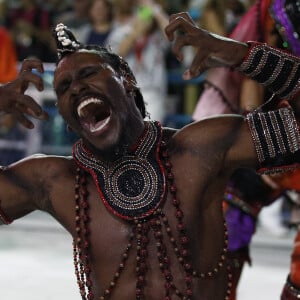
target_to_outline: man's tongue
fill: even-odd
[[[96,132],[100,132],[109,121],[110,119],[110,117],[108,117],[103,120],[97,122],[95,121],[91,121],[90,119],[86,119],[86,118],[80,120],[80,122],[83,128],[84,128],[88,131],[92,132],[92,133]]]
[[[78,109],[78,113],[82,127],[89,131],[93,133],[96,132],[101,131],[108,122],[109,122],[110,118],[110,111],[107,105],[106,105],[101,101],[97,99],[92,99],[85,101],[79,105]]]

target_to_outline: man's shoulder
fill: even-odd
[[[56,173],[69,172],[69,170],[75,168],[75,164],[72,156],[61,156],[51,155],[39,154],[35,154],[24,158],[12,164],[5,168],[9,169],[13,169],[23,171],[21,170],[26,170],[27,173],[32,173],[45,174]]]
[[[38,153],[37,154],[33,154],[24,158],[18,162],[45,162],[50,161],[59,163],[68,162],[72,161],[74,157],[70,156],[50,155],[46,154]]]

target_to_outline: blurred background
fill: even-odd
[[[193,50],[190,46],[184,49],[184,59],[180,64],[172,54],[171,45],[165,38],[163,30],[167,23],[170,14],[187,10],[197,24],[217,34],[228,36],[235,30],[244,16],[256,5],[258,10],[261,1],[240,0],[68,0],[0,0],[0,85],[15,79],[23,58],[34,57],[41,59],[44,63],[45,72],[41,75],[46,89],[41,93],[30,87],[27,93],[40,103],[49,114],[50,118],[47,122],[35,122],[34,130],[25,130],[16,123],[11,115],[0,115],[0,165],[7,165],[28,155],[36,153],[71,155],[71,147],[78,136],[67,131],[66,124],[57,112],[55,95],[52,88],[53,75],[56,59],[55,47],[51,37],[51,29],[58,23],[62,22],[70,28],[80,42],[107,46],[125,58],[134,72],[147,104],[147,109],[151,119],[159,120],[165,126],[180,128],[196,120],[194,112],[207,83],[208,74],[202,74],[199,78],[184,82],[181,77],[184,70],[192,62]],[[73,268],[71,237],[51,217],[40,212],[35,212],[7,227],[0,226],[0,277],[1,299],[7,300],[64,299],[80,299]],[[238,290],[238,300],[269,299],[278,299],[289,270],[291,252],[298,222],[293,208],[298,208],[298,191],[296,187],[280,188],[277,180],[275,190],[279,189],[278,193],[272,194],[272,201],[266,200],[265,207],[255,214],[255,230],[249,247],[253,265],[245,264]],[[129,36],[134,37],[131,44],[128,44]],[[252,22],[252,26],[256,26],[258,22]]]

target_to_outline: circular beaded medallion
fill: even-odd
[[[158,190],[159,184],[159,179],[156,171],[150,163],[144,159],[133,159],[129,157],[125,157],[120,161],[108,172],[108,176],[104,179],[105,183],[104,195],[106,195],[105,199],[114,210],[123,215],[123,214],[132,217],[138,216],[144,212],[155,208],[161,191]],[[159,195],[156,195],[157,191]]]

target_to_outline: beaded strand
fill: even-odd
[[[76,230],[77,238],[73,242],[73,255],[75,268],[75,272],[80,291],[82,298],[90,300],[95,299],[92,290],[92,282],[90,278],[91,269],[90,267],[89,252],[88,250],[90,245],[89,238],[89,231],[87,225],[89,221],[88,211],[89,207],[87,199],[88,197],[88,192],[86,187],[87,183],[85,176],[80,176],[81,171],[78,167],[77,171],[75,189],[75,212],[76,216],[75,218]]]

